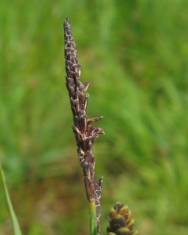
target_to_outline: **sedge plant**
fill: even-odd
[[[66,84],[68,91],[73,117],[73,130],[75,137],[80,164],[82,169],[86,194],[90,212],[90,235],[99,235],[100,233],[101,200],[102,188],[102,178],[97,179],[95,172],[95,158],[92,149],[93,145],[95,141],[100,135],[104,133],[103,129],[94,126],[95,122],[101,119],[101,116],[92,118],[88,118],[87,112],[88,96],[87,91],[90,83],[83,83],[80,78],[81,78],[81,73],[80,66],[78,60],[76,44],[73,38],[71,31],[71,27],[67,18],[64,23],[64,42],[65,56],[66,78]],[[134,219],[133,219],[130,211],[123,204],[117,203],[112,209],[109,215],[109,225],[107,229],[108,235],[132,235],[136,233],[134,230]]]
[[[80,165],[83,171],[85,190],[87,198],[90,215],[90,235],[100,235],[101,213],[102,178],[97,179],[95,171],[95,158],[92,150],[94,142],[100,135],[104,133],[103,129],[94,126],[95,122],[100,120],[102,116],[91,118],[87,117],[87,111],[88,97],[87,90],[89,86],[89,83],[84,83],[80,81],[81,74],[80,67],[78,60],[76,45],[71,32],[71,27],[67,18],[64,23],[64,33],[66,78],[66,84],[68,91],[73,117],[73,131],[75,136]],[[107,228],[107,235],[134,235],[138,233],[134,229],[134,220],[131,213],[127,207],[120,203],[116,203],[109,213],[109,224]],[[22,235],[22,233],[14,210],[11,201],[8,190],[4,173],[0,164],[0,174],[2,181],[3,188],[6,200],[13,226],[14,235]]]

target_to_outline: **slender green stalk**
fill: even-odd
[[[1,166],[1,163],[0,166],[0,172],[2,180],[3,187],[6,199],[6,200],[8,207],[12,222],[14,231],[14,235],[22,235],[22,234],[19,224],[17,217],[12,204],[8,190],[6,182],[6,180],[4,172]]]
[[[95,202],[91,202],[89,203],[90,217],[90,235],[98,235],[97,229],[96,218],[96,209]]]

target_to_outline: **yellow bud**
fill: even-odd
[[[128,227],[132,227],[134,225],[135,221],[136,220],[132,219],[131,220],[127,222]]]
[[[117,213],[115,209],[113,207],[110,211],[110,215],[109,213],[110,218],[115,218],[117,215]]]
[[[120,212],[119,213],[124,216],[127,216],[129,213],[128,207],[127,206],[123,206],[120,210]]]
[[[128,227],[122,227],[118,229],[117,233],[123,235],[129,235],[130,233],[130,231]]]

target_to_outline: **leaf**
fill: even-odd
[[[12,222],[14,231],[14,235],[22,235],[22,234],[19,223],[18,224],[18,220],[13,207],[10,197],[7,186],[6,181],[5,175],[1,165],[0,163],[0,172],[2,180],[4,192],[5,194],[6,200],[8,207]]]

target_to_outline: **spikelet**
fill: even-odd
[[[108,235],[136,235],[137,233],[138,232],[134,230],[134,220],[132,215],[130,211],[127,207],[122,204],[118,203],[116,203],[114,207],[111,210],[109,214],[109,225],[107,229],[107,231]]]
[[[81,166],[83,171],[85,188],[88,201],[92,205],[94,204],[95,209],[97,230],[99,231],[100,216],[101,214],[100,209],[101,205],[102,183],[102,178],[97,179],[95,172],[95,158],[92,149],[93,145],[95,141],[100,135],[104,133],[102,129],[94,126],[95,122],[101,119],[101,117],[88,118],[87,113],[87,105],[88,97],[87,90],[89,86],[89,83],[83,83],[81,80],[81,67],[78,62],[78,58],[76,44],[73,37],[71,30],[71,26],[67,18],[64,23],[64,32],[65,54],[66,82],[73,116],[73,129],[75,136],[77,146],[77,150]]]

